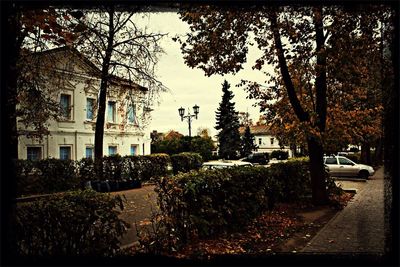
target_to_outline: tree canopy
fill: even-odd
[[[140,28],[134,20],[136,13],[139,9],[128,12],[118,10],[115,6],[111,5],[94,10],[86,16],[85,23],[87,29],[86,34],[81,36],[76,48],[101,69],[101,79],[99,91],[98,104],[95,132],[95,145],[94,149],[95,159],[103,157],[103,142],[105,115],[107,92],[116,76],[123,77],[126,83],[130,85],[138,84],[147,88],[148,92],[144,95],[139,95],[135,93],[130,93],[127,102],[138,104],[142,104],[143,114],[145,116],[149,115],[148,111],[158,93],[166,89],[160,81],[156,79],[155,70],[159,55],[164,52],[158,43],[165,34],[148,32],[146,28]]]
[[[359,83],[351,87],[345,81],[356,79],[367,82],[361,78],[370,74],[365,60],[361,62],[362,52],[371,48],[371,41],[361,46],[362,41],[357,41],[368,32],[374,34],[385,10],[381,7],[367,6],[353,8],[337,6],[269,6],[257,5],[245,8],[214,6],[206,5],[199,7],[190,7],[180,12],[181,19],[189,24],[191,31],[186,37],[178,39],[186,64],[204,70],[206,75],[233,73],[239,72],[247,58],[248,46],[256,44],[262,54],[254,63],[253,69],[262,71],[267,79],[263,85],[252,81],[242,81],[241,85],[249,92],[249,97],[259,99],[260,110],[267,113],[269,120],[273,120],[287,132],[286,136],[293,140],[307,144],[310,158],[310,170],[313,187],[313,199],[316,204],[326,203],[327,197],[322,159],[325,140],[332,138],[339,140],[343,128],[340,124],[349,117],[356,118],[361,116],[363,122],[359,129],[367,129],[376,125],[367,123],[371,114],[381,112],[379,107],[370,107],[361,111],[354,108],[344,114],[342,107],[349,97],[335,105],[333,97],[341,98],[345,94],[359,100],[372,91]],[[351,49],[351,55],[358,55],[353,59],[345,54],[346,50],[340,53],[342,49]],[[331,117],[336,112],[340,111],[339,116]]]

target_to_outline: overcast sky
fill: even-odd
[[[185,115],[189,107],[193,115],[192,108],[196,103],[200,108],[198,120],[193,120],[192,125],[192,136],[196,135],[198,127],[205,127],[209,129],[212,135],[216,135],[215,124],[215,113],[222,98],[222,84],[225,79],[231,84],[231,89],[235,95],[233,99],[235,103],[236,111],[248,111],[253,121],[257,121],[260,114],[258,107],[253,107],[254,101],[246,99],[247,94],[242,88],[234,87],[242,79],[246,79],[261,82],[265,81],[265,77],[262,73],[251,68],[259,52],[256,48],[250,50],[245,68],[235,75],[214,75],[210,77],[205,76],[203,71],[199,69],[191,69],[184,63],[179,44],[170,39],[177,34],[183,34],[189,31],[188,25],[180,20],[177,13],[169,12],[163,12],[159,13],[151,13],[150,17],[145,19],[145,23],[152,32],[169,33],[168,37],[165,37],[162,43],[165,53],[160,59],[157,68],[158,79],[171,90],[169,92],[161,94],[159,106],[155,105],[152,114],[152,120],[147,130],[149,131],[156,130],[159,132],[166,132],[170,130],[174,130],[188,136],[188,124],[186,120],[182,122],[178,113],[178,108],[182,107],[186,110]]]

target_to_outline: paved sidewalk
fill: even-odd
[[[138,240],[135,222],[139,224],[143,221],[150,220],[153,212],[157,211],[156,197],[157,196],[154,190],[154,185],[147,185],[139,188],[123,191],[116,192],[112,192],[111,194],[124,196],[126,198],[125,207],[120,217],[124,220],[129,223],[130,227],[125,235],[121,239],[121,247],[126,247],[131,245]]]
[[[306,253],[337,254],[364,254],[383,255],[384,251],[384,179],[383,167],[381,167],[362,187],[344,209],[340,212],[325,225],[301,252]]]

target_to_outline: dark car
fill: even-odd
[[[265,165],[268,164],[269,160],[268,154],[266,153],[253,153],[242,159],[240,160],[248,162],[255,164]]]

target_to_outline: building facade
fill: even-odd
[[[29,133],[33,129],[27,129],[21,122],[17,123],[19,134],[19,159],[34,159],[53,158],[78,160],[82,158],[94,158],[94,132],[97,113],[97,102],[100,85],[99,70],[76,50],[67,47],[47,51],[36,56],[42,61],[53,62],[52,69],[53,76],[60,78],[55,90],[51,82],[43,86],[52,87],[54,96],[60,104],[60,117],[56,120],[52,119],[48,121],[49,134],[45,135],[41,140],[29,137]],[[139,117],[146,111],[141,105],[141,101],[147,92],[147,88],[129,82],[123,79],[114,76],[108,90],[106,103],[105,124],[103,146],[103,155],[107,156],[117,154],[122,155],[143,155],[150,154],[150,133],[147,134],[141,126]]]
[[[258,147],[254,152],[266,152],[270,154],[272,151],[277,150],[287,151],[289,156],[289,157],[293,157],[293,153],[291,149],[287,146],[281,146],[276,136],[272,135],[267,125],[252,125],[254,126],[250,126],[250,132],[254,135],[255,139],[255,145],[259,146]],[[241,134],[243,134],[245,129],[246,128],[242,127],[240,129]]]

